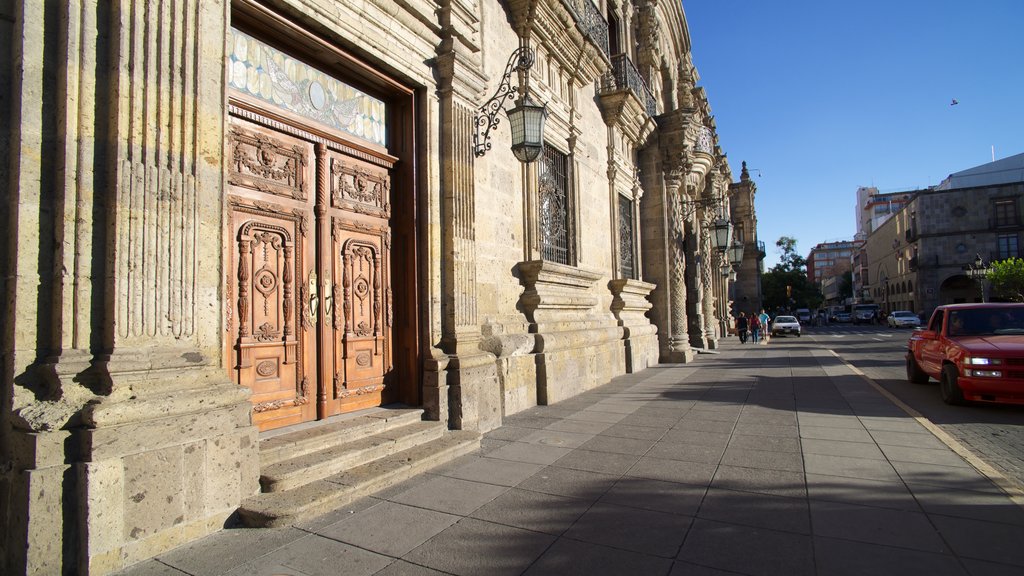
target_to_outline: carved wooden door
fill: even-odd
[[[262,118],[254,112],[232,107],[228,156],[228,220],[225,256],[228,270],[225,357],[234,381],[252,389],[253,421],[262,429],[271,429],[379,404],[392,398],[387,388],[392,372],[390,257],[390,158],[355,157],[356,150],[292,126]]]

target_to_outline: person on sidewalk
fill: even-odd
[[[738,318],[737,317],[736,326],[738,335],[742,344],[745,344],[748,336],[749,322],[744,312],[741,311]]]
[[[752,313],[750,317],[750,322],[751,337],[752,343],[757,344],[759,343],[760,336],[762,327],[760,321],[759,316]]]
[[[768,341],[771,334],[770,325],[770,317],[763,308],[758,316],[761,326],[761,344],[767,344]]]

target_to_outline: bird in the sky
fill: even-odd
[[[954,106],[958,104],[959,104],[959,102],[958,100],[954,98],[949,105]]]

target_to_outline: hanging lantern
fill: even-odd
[[[724,218],[718,218],[713,225],[713,230],[714,234],[713,238],[716,249],[723,253],[727,250],[732,239],[733,230],[733,226],[732,222]]]
[[[511,132],[512,144],[511,148],[514,154],[521,162],[528,163],[537,159],[543,150],[543,136],[544,126],[547,114],[546,105],[538,105],[527,95],[522,100],[519,105],[507,111]]]
[[[730,263],[734,266],[738,266],[741,264],[743,257],[744,247],[741,242],[735,241],[728,250],[728,255]]]

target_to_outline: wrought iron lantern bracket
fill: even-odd
[[[489,132],[500,123],[498,112],[503,109],[504,102],[515,97],[519,90],[519,86],[513,86],[511,78],[513,71],[526,72],[532,67],[535,59],[535,53],[528,45],[522,45],[513,52],[510,57],[496,91],[476,112],[474,118],[475,129],[474,138],[474,155],[479,158],[492,148],[489,138]]]

